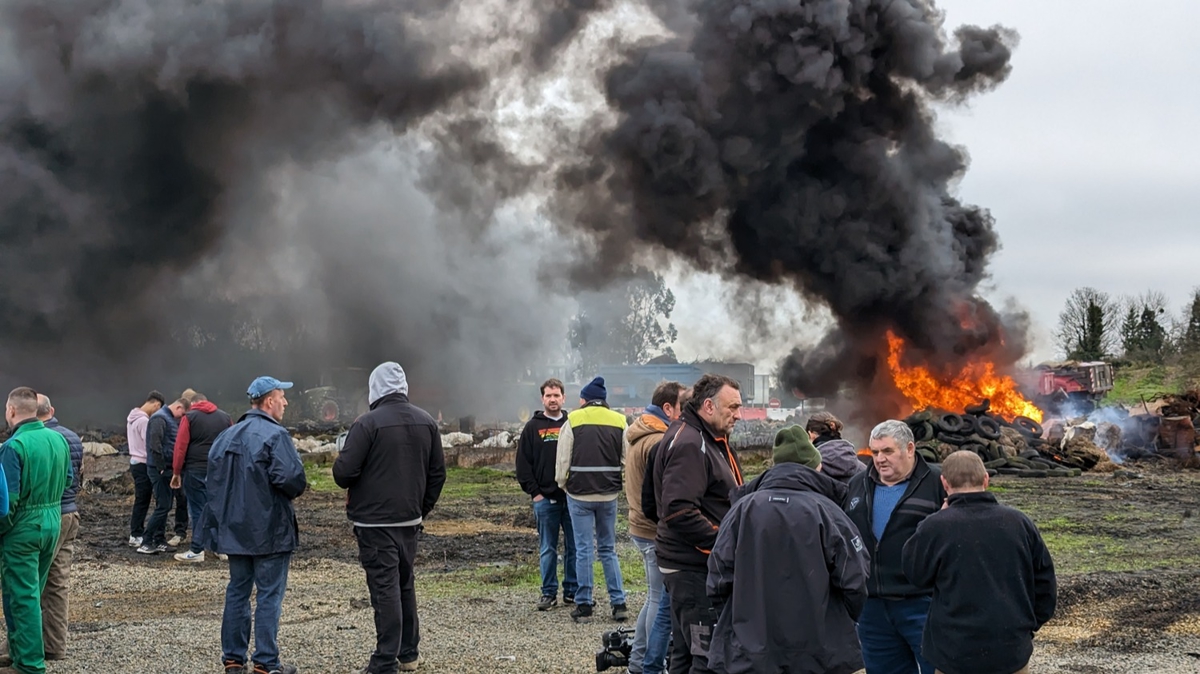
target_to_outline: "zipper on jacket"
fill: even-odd
[[[882,586],[878,569],[878,554],[882,539],[886,536],[887,528],[894,519],[890,517],[884,529],[879,538],[875,541],[874,554],[872,557],[872,564],[875,568],[876,573],[874,575],[877,587],[877,594],[882,594]],[[893,516],[901,506],[917,489],[928,473],[919,478],[916,482],[912,483],[896,504],[892,512]],[[867,513],[868,521],[873,530],[873,500],[874,486],[872,486],[867,496],[867,505],[868,509]],[[873,480],[871,484],[875,484]]]

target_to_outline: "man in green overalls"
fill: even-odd
[[[70,485],[72,477],[69,446],[62,435],[46,427],[37,418],[37,392],[27,387],[19,387],[9,394],[5,410],[6,421],[12,430],[11,438],[0,447],[0,463],[5,475],[10,499],[7,517],[0,518],[0,582],[12,667],[22,674],[41,674],[45,672],[40,595],[46,583],[60,530],[60,508],[63,492]]]

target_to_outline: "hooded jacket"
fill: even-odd
[[[856,528],[837,503],[846,490],[840,483],[805,466],[783,462],[733,493],[734,504],[723,522],[708,563],[707,593],[724,606],[714,630],[708,657],[709,668],[728,674],[848,674],[864,667],[854,625],[867,598],[868,553]]]
[[[1033,652],[1033,634],[1053,616],[1056,608],[1056,580],[1053,562],[1036,526],[1021,511],[999,504],[992,493],[981,492],[952,494],[947,508],[924,519],[903,550],[905,575],[916,585],[934,592],[923,636],[922,655],[936,668],[947,674],[1009,674],[1026,666]]]
[[[440,433],[436,423],[428,413],[409,402],[407,382],[402,369],[396,363],[385,363],[372,372],[370,379],[370,411],[355,421],[333,466],[333,476],[337,486],[348,489],[347,516],[356,527],[418,526],[435,506],[445,483],[446,470]]]
[[[872,598],[901,599],[929,595],[931,590],[912,584],[903,572],[903,547],[924,519],[941,509],[946,493],[940,479],[940,468],[931,466],[918,454],[914,453],[915,463],[907,482],[907,487],[893,511],[880,540],[876,540],[872,529],[874,494],[875,486],[880,483],[878,472],[874,465],[851,479],[845,509],[858,528],[871,556],[869,591]]]
[[[656,555],[660,568],[678,571],[707,572],[708,556],[717,537],[718,527],[730,508],[730,492],[743,483],[740,465],[725,439],[717,439],[710,428],[697,414],[694,405],[688,404],[680,419],[672,423],[660,441],[656,453],[653,480],[659,521],[656,530]]]
[[[822,458],[822,472],[834,479],[846,483],[855,475],[866,470],[866,466],[858,459],[857,450],[853,444],[841,438],[831,438],[827,436],[818,436],[814,443]]]
[[[207,456],[216,438],[226,429],[232,425],[232,418],[210,401],[203,401],[193,404],[187,413],[181,419],[174,446],[172,463],[175,474],[181,474],[185,469],[203,476],[207,471]]]
[[[543,411],[538,410],[524,427],[518,443],[516,458],[516,471],[517,479],[523,491],[532,497],[540,495],[548,499],[565,502],[565,492],[560,488],[555,480],[557,449],[560,431],[567,418],[565,411],[560,411],[560,417],[556,420],[548,418]]]
[[[644,512],[642,495],[651,450],[663,436],[669,424],[660,408],[651,406],[646,413],[635,419],[625,432],[626,458],[625,492],[629,508],[629,530],[632,535],[649,540],[654,540],[657,534],[656,522],[648,518]]]
[[[76,433],[60,424],[56,417],[52,417],[44,422],[45,427],[60,433],[68,443],[72,475],[72,482],[62,494],[60,506],[62,514],[74,513],[78,511],[76,500],[81,484],[83,453],[83,447],[81,439]]]
[[[128,445],[131,464],[146,463],[147,459],[146,444],[146,435],[149,415],[139,407],[134,407],[127,417],[127,431],[126,436]]]
[[[288,431],[273,418],[259,409],[251,409],[240,418],[237,423],[219,435],[209,452],[206,485],[208,500],[199,525],[205,533],[208,547],[221,554],[258,556],[291,552],[298,548],[298,527],[292,503],[307,487],[305,470]]]

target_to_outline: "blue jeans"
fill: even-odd
[[[574,532],[577,562],[576,566],[578,586],[574,601],[577,605],[594,604],[593,595],[594,576],[593,569],[593,549],[601,563],[607,587],[610,605],[625,605],[625,597],[619,562],[615,549],[617,503],[616,499],[598,502],[578,500],[568,496],[568,508]]]
[[[651,672],[660,674],[664,671],[671,630],[669,606],[665,610],[665,629],[660,629],[660,616],[664,615],[661,603],[665,596],[663,577],[656,560],[655,541],[631,535],[631,539],[643,557],[648,588],[647,599],[638,616],[635,629],[635,636],[630,657],[629,670],[632,674],[646,674]]]
[[[192,524],[193,532],[189,547],[191,553],[200,553],[205,549],[201,537],[202,528],[200,524],[202,514],[207,502],[205,474],[193,469],[185,469],[182,476],[182,488],[187,500],[189,514]]]
[[[280,667],[277,635],[282,603],[286,587],[291,552],[261,556],[229,555],[230,580],[227,587],[221,631],[222,661],[235,661],[250,666],[246,659],[251,629],[250,595],[253,588],[257,587],[257,604],[253,619],[255,646],[253,662],[265,666],[268,671]]]
[[[540,567],[542,583],[542,596],[557,597],[558,583],[557,575],[559,530],[563,535],[563,584],[564,598],[575,596],[578,586],[576,579],[576,548],[573,528],[566,501],[561,499],[556,501],[545,498],[532,503],[538,530],[540,546]]]
[[[666,674],[668,670],[672,627],[671,600],[664,583],[657,614],[653,621],[643,662],[643,674]]]
[[[933,674],[934,668],[921,655],[922,634],[931,602],[931,596],[899,600],[868,598],[857,625],[864,663],[868,674],[929,674]]]

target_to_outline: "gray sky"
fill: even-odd
[[[939,124],[946,139],[967,147],[972,163],[960,191],[963,201],[990,208],[1004,247],[992,260],[993,277],[984,295],[1000,304],[1012,297],[1031,313],[1038,341],[1031,358],[1037,362],[1057,355],[1052,336],[1062,304],[1073,288],[1090,285],[1119,297],[1156,289],[1167,294],[1176,315],[1200,281],[1200,56],[1195,30],[1200,23],[1200,1],[1160,0],[1142,5],[1104,0],[1087,3],[1035,0],[942,0],[948,33],[962,23],[1007,25],[1021,34],[1010,78],[995,91],[975,97],[966,109],[940,110]],[[691,356],[687,333],[711,324],[711,313],[693,281],[682,291],[676,323],[680,326],[680,356]]]

